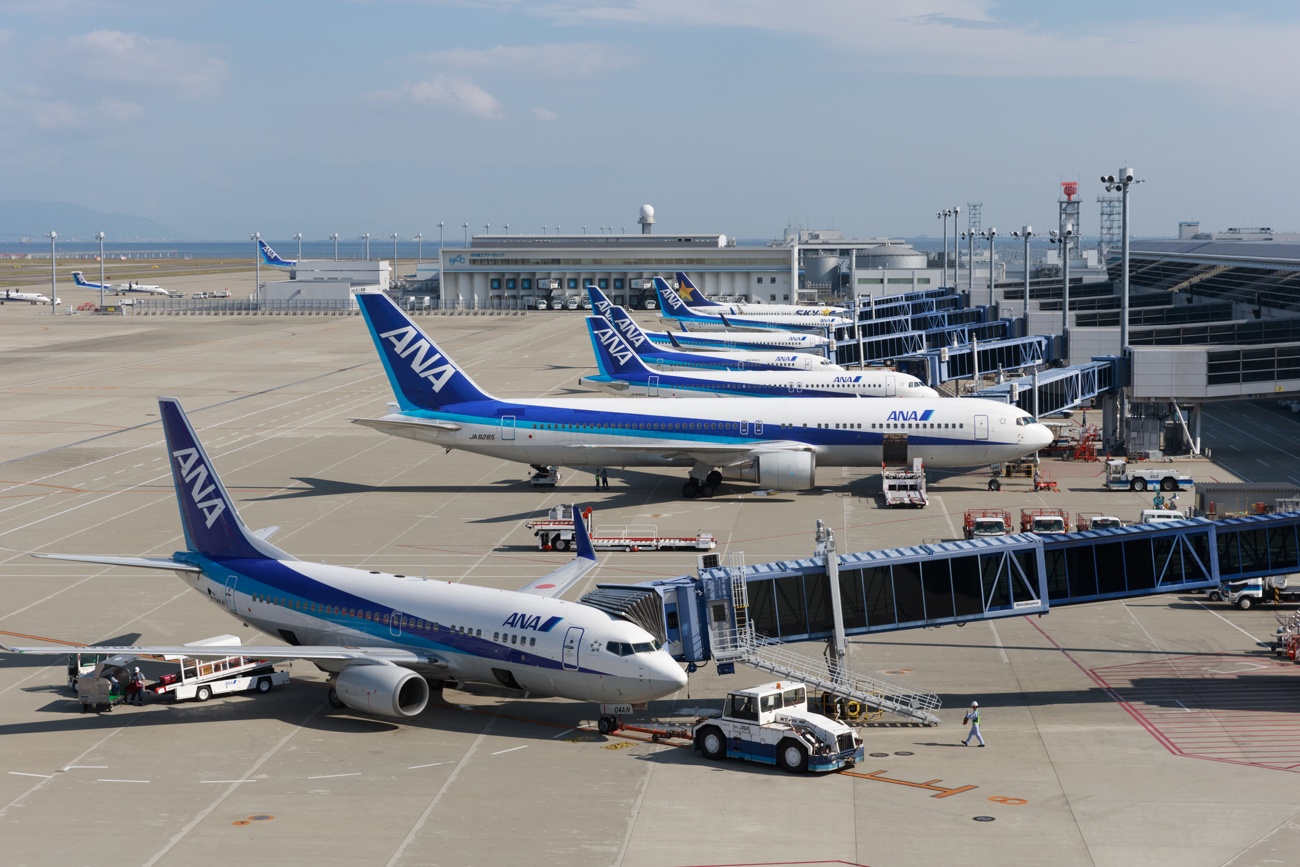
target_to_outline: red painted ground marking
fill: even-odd
[[[1294,772],[1300,770],[1300,667],[1288,661],[1264,661],[1226,654],[1173,657],[1087,670],[1032,620],[1027,621],[1173,755]]]

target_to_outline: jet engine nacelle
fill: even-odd
[[[815,475],[815,453],[809,451],[791,452],[764,453],[756,455],[748,465],[721,470],[723,478],[756,483],[762,486],[785,491],[808,490],[813,487]]]
[[[421,713],[427,705],[430,695],[429,683],[419,674],[395,665],[379,665],[362,664],[345,667],[336,677],[334,687],[338,699],[354,710],[395,717],[412,717]]]

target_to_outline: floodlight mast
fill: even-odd
[[[1129,325],[1130,248],[1129,243],[1129,187],[1145,181],[1135,178],[1134,170],[1129,166],[1121,169],[1117,175],[1102,175],[1101,180],[1107,192],[1121,191],[1121,305],[1120,328],[1120,355],[1128,357]],[[1119,433],[1121,441],[1127,444],[1127,385],[1120,387],[1119,412]]]

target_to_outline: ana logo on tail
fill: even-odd
[[[225,502],[218,496],[212,499],[204,499],[217,492],[217,486],[209,480],[210,473],[207,467],[202,463],[197,448],[190,447],[173,452],[182,479],[191,485],[189,493],[194,504],[206,517],[206,526],[209,530],[226,508]]]
[[[642,332],[630,318],[616,318],[613,323],[618,328],[625,340],[637,349],[643,348],[649,342]]]
[[[411,370],[418,376],[427,380],[435,393],[439,392],[457,371],[456,367],[442,356],[424,336],[413,326],[407,326],[379,334],[380,338],[391,343],[393,352],[399,357],[408,359]],[[433,367],[439,361],[443,362],[439,367]]]
[[[593,327],[593,333],[608,353],[616,360],[621,367],[631,363],[634,353],[611,327]]]

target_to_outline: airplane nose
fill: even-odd
[[[1025,437],[1025,443],[1032,446],[1037,450],[1051,445],[1055,438],[1053,433],[1050,428],[1042,424],[1036,423],[1028,426]]]
[[[687,686],[687,674],[676,661],[666,652],[661,652],[655,660],[647,666],[647,678],[651,687],[656,693],[656,698],[669,695]]]

